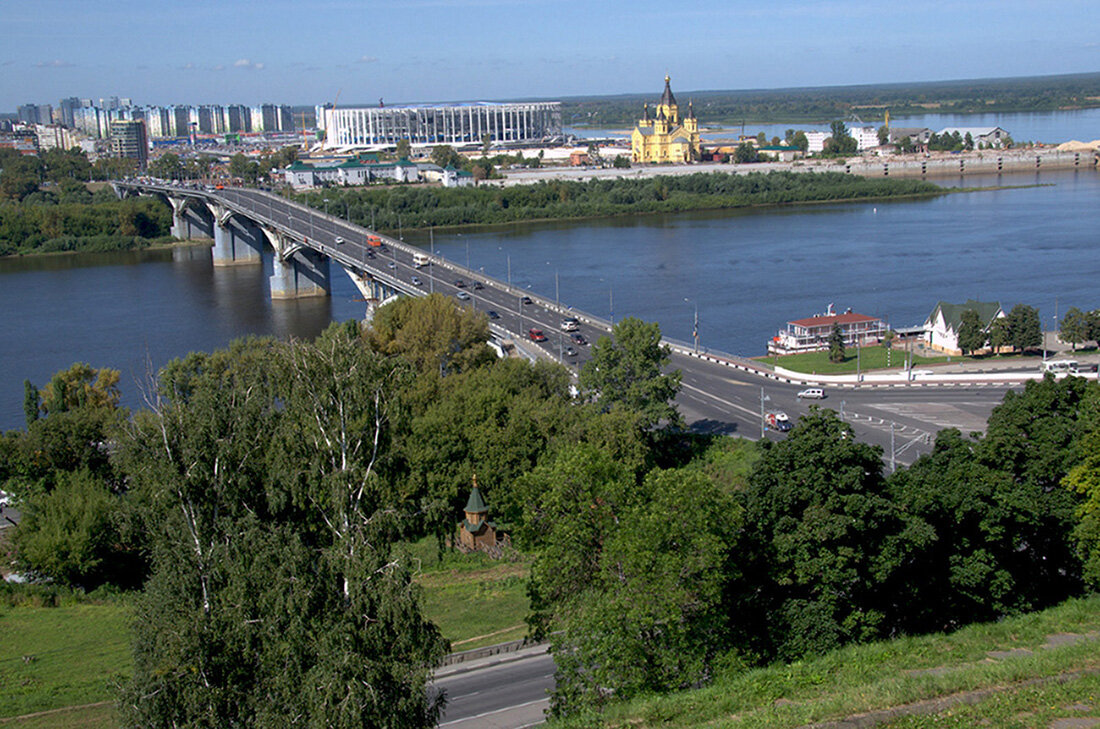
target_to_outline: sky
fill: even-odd
[[[111,0],[103,4],[77,0],[0,1],[0,113],[25,103],[57,103],[60,98],[130,97],[136,104],[275,103],[315,105],[339,100],[340,105],[444,101],[503,100],[615,94],[660,93],[667,73],[678,96],[700,90],[775,88],[1100,72],[1100,3],[1096,0],[961,0],[900,3],[883,0],[660,0],[565,2],[546,0],[216,0]]]

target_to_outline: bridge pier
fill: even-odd
[[[234,216],[229,211],[215,210],[214,231],[213,266],[261,264],[264,235],[260,227],[250,220]]]
[[[173,215],[173,220],[171,228],[171,234],[173,237],[181,240],[190,238],[190,230],[185,215],[187,202],[187,198],[179,198],[169,197],[168,200],[171,206]]]
[[[274,249],[273,274],[269,280],[270,295],[273,300],[280,300],[330,295],[331,290],[330,259],[323,254],[305,247],[278,230],[262,227],[262,231]]]

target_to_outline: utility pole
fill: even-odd
[[[890,469],[893,474],[896,470],[896,463],[895,456],[896,452],[895,445],[895,423],[891,420],[890,437],[890,451],[891,455],[890,460]]]
[[[766,425],[765,416],[765,401],[770,400],[770,397],[765,395],[763,386],[761,386],[760,395],[760,435],[761,439],[765,438]]]

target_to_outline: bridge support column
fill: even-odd
[[[262,263],[262,250],[264,239],[261,229],[250,220],[234,217],[231,213],[223,215],[220,211],[215,211],[214,231],[213,266],[223,266],[257,264]]]
[[[330,295],[331,290],[330,267],[330,259],[322,254],[303,247],[292,253],[284,259],[276,255],[273,265],[273,274],[270,278],[270,293],[272,299],[288,299]]]
[[[168,199],[172,208],[173,216],[173,221],[171,229],[171,235],[179,240],[191,239],[190,228],[186,214],[186,206],[187,202],[186,198],[179,198],[169,197]]]

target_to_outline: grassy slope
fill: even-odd
[[[928,717],[895,719],[894,727],[942,726],[945,720],[956,726],[981,725],[988,716],[991,726],[1046,727],[1041,717],[1100,716],[1096,672],[1100,670],[1100,596],[1070,601],[1044,612],[966,628],[952,634],[907,638],[847,648],[810,660],[748,671],[716,680],[706,688],[635,701],[609,709],[600,722],[608,727],[687,727],[710,726],[779,729],[841,719],[858,714],[990,687],[1004,687],[971,707],[945,706]],[[1050,636],[1066,632],[1087,638],[1044,648]],[[1083,675],[1066,681],[1024,685],[1029,680],[1059,676],[1081,670]],[[1026,721],[1016,724],[992,719],[1027,713]],[[991,651],[1015,651],[1014,655],[991,655]],[[970,722],[957,720],[957,716],[969,716]],[[1089,708],[1067,708],[1076,703]]]
[[[760,358],[761,362],[774,363],[779,367],[798,372],[825,374],[856,373],[857,369],[857,353],[855,348],[846,348],[844,361],[834,363],[829,361],[829,353],[824,351]],[[904,366],[906,351],[894,349],[890,353],[890,362],[887,366],[887,348],[880,346],[861,347],[858,356],[858,363],[862,371],[890,368],[898,369]],[[913,366],[917,367],[948,361],[948,356],[924,357],[913,354]],[[953,361],[970,361],[970,358],[954,357]]]

